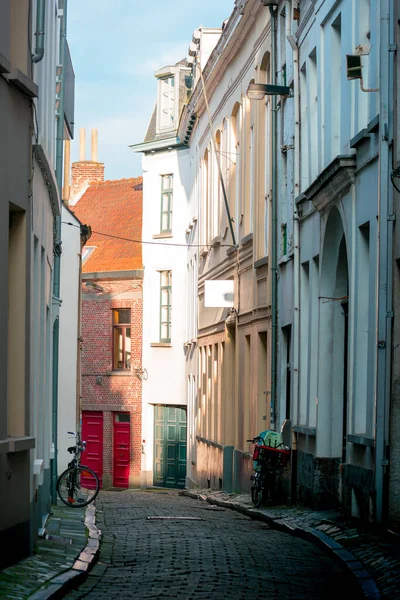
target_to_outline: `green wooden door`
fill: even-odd
[[[154,461],[154,485],[157,486],[173,488],[185,488],[186,466],[186,435],[187,430],[186,415],[186,410],[180,407],[156,405],[155,410]]]

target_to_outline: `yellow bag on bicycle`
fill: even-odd
[[[265,446],[269,446],[275,448],[279,446],[283,445],[283,439],[281,433],[276,432],[271,430],[264,430],[266,431],[260,433],[259,436],[264,440],[264,444]]]

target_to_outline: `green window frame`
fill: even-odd
[[[161,208],[160,231],[162,233],[170,233],[172,230],[172,213],[173,191],[173,175],[171,174],[161,175]]]
[[[171,305],[172,297],[172,271],[168,270],[160,272],[160,342],[169,343],[171,342],[171,323],[172,303]]]
[[[282,254],[284,257],[287,253],[287,224],[283,224],[282,227]]]

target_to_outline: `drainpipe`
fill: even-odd
[[[376,522],[380,523],[385,519],[385,492],[387,480],[389,436],[390,383],[391,367],[391,348],[392,340],[391,333],[393,312],[392,299],[392,277],[393,215],[393,195],[389,184],[390,168],[390,142],[393,130],[391,119],[392,114],[393,66],[394,49],[392,37],[393,13],[392,0],[380,0],[380,62],[379,157],[378,202],[378,224],[377,291],[377,351],[375,457]]]
[[[276,138],[277,126],[277,99],[274,94],[272,97],[272,125],[271,129],[272,143],[272,152],[271,213],[272,227],[271,246],[272,302],[271,310],[272,324],[271,355],[271,430],[276,430],[276,407],[277,385],[277,330],[278,326],[277,287],[277,184],[277,171],[276,167],[277,155],[277,142]],[[271,74],[272,84],[276,86],[276,16],[273,6],[269,6],[271,25]]]
[[[38,63],[43,59],[44,55],[45,28],[45,8],[46,0],[37,0],[36,21],[36,30],[35,34],[36,38],[35,54],[32,55],[32,63]]]
[[[293,366],[292,373],[293,386],[292,405],[293,409],[292,414],[292,418],[297,418],[298,414],[299,388],[299,348],[300,340],[299,336],[300,330],[300,290],[299,279],[300,275],[299,216],[295,202],[296,198],[300,195],[300,114],[299,91],[299,50],[296,42],[292,34],[291,23],[292,2],[287,0],[285,8],[285,30],[286,38],[292,48],[293,66],[294,136],[294,181],[293,204],[293,268],[294,272],[293,287],[293,355],[292,362]]]
[[[64,6],[63,13],[60,24],[60,56],[59,65],[62,67],[61,72],[61,85],[59,109],[59,114],[57,124],[56,147],[56,176],[60,199],[62,195],[63,152],[64,132],[64,116],[65,72],[66,40],[67,12],[67,0],[64,0]],[[58,318],[57,317],[53,335],[53,375],[52,421],[53,433],[54,455],[52,466],[52,480],[51,484],[52,498],[52,502],[56,504],[57,498],[56,488],[58,465],[57,457],[58,449],[58,389],[59,367],[59,351]],[[61,214],[55,217],[56,237],[56,245],[54,259],[53,299],[60,307],[60,265],[61,243]]]
[[[285,30],[286,38],[292,48],[293,70],[294,131],[294,179],[293,204],[292,208],[293,212],[293,333],[292,337],[293,343],[292,368],[292,401],[291,414],[292,426],[294,421],[298,422],[299,408],[299,358],[300,336],[300,235],[299,215],[295,201],[300,194],[300,112],[299,89],[299,50],[296,42],[292,34],[292,2],[287,0],[285,8]],[[296,503],[297,493],[297,434],[292,435],[291,482],[291,491],[290,495],[292,504]]]

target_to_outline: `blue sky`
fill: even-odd
[[[158,68],[176,62],[186,56],[193,31],[201,25],[208,27],[220,27],[224,19],[230,16],[234,6],[234,0],[146,0],[68,0],[68,40],[75,72],[75,139],[72,144],[72,161],[79,160],[79,128],[86,128],[86,158],[90,160],[90,129],[99,128],[99,161],[105,162],[105,179],[117,179],[141,175],[141,154],[135,154],[128,146],[142,141],[156,100],[156,80],[153,74]]]

